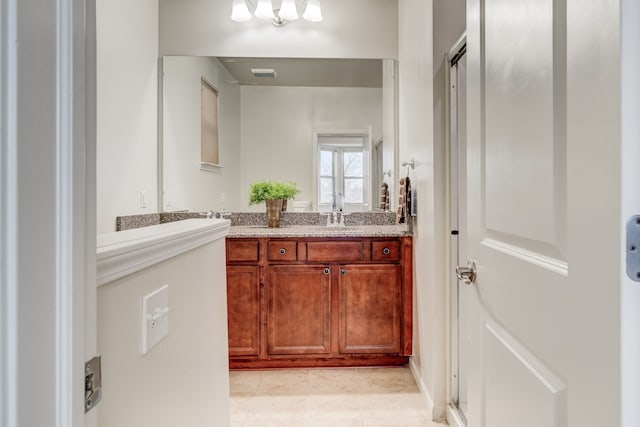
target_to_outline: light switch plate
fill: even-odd
[[[166,336],[169,330],[169,298],[168,285],[165,285],[155,291],[143,297],[142,302],[142,354],[146,354],[149,350]]]

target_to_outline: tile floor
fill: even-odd
[[[311,369],[264,371],[235,371],[230,373],[231,403],[231,427],[443,427],[443,425],[432,423],[426,410],[426,405],[408,368],[344,368],[340,369]]]

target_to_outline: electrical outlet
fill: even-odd
[[[169,298],[168,285],[165,285],[155,291],[143,297],[142,302],[142,354],[146,354],[150,349],[168,335],[169,327]]]
[[[221,192],[220,195],[220,200],[221,202],[225,202],[226,195],[225,192]]]
[[[147,206],[147,191],[145,190],[141,190],[140,193],[140,208],[146,208]]]

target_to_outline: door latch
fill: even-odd
[[[626,271],[629,278],[634,281],[640,282],[640,215],[635,215],[628,220],[626,226]]]
[[[101,356],[97,356],[85,363],[85,413],[92,409],[100,401],[102,396],[101,391]]]
[[[468,285],[475,283],[477,274],[476,264],[475,261],[468,261],[467,267],[461,266],[456,266],[456,272],[457,278],[463,282]]]

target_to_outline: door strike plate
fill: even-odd
[[[85,363],[85,413],[92,409],[100,401],[102,396],[101,391],[101,356],[97,356]]]
[[[626,226],[626,271],[629,278],[634,281],[640,282],[640,215],[635,215],[628,220]]]

